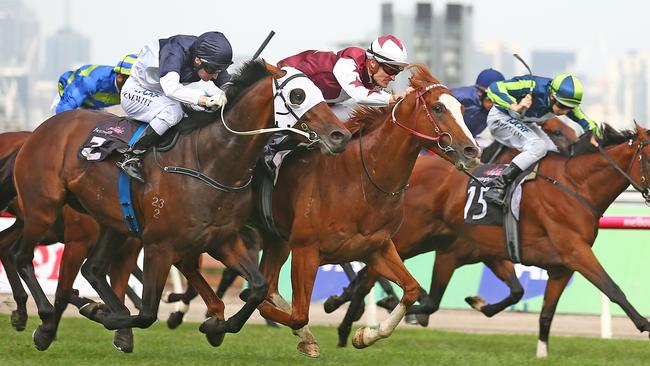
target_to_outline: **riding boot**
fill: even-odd
[[[129,147],[129,149],[124,152],[124,160],[116,164],[130,177],[144,183],[144,178],[140,170],[142,156],[148,149],[154,145],[160,136],[156,132],[152,127],[148,125],[133,145]]]
[[[494,204],[501,206],[504,204],[505,199],[506,189],[516,178],[522,171],[516,164],[510,163],[504,170],[501,175],[492,180],[487,183],[488,190],[485,195],[485,200]]]

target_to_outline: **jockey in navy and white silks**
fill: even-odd
[[[486,89],[492,83],[498,81],[502,81],[506,78],[498,71],[491,68],[480,71],[474,86],[459,87],[451,89],[452,94],[460,101],[464,108],[464,112],[463,117],[466,124],[471,133],[476,139],[477,144],[483,149],[490,145],[494,140],[487,127],[487,119],[488,113],[493,105],[492,101],[487,97]]]
[[[339,104],[352,98],[355,103],[371,106],[386,106],[400,97],[389,93],[384,90],[395,77],[400,72],[408,65],[406,47],[399,39],[391,35],[385,35],[378,38],[372,42],[368,49],[353,47],[346,48],[338,52],[308,50],[282,60],[278,63],[278,67],[289,66],[294,67],[307,75],[322,92],[326,100],[338,116],[347,119],[347,109]]]
[[[226,101],[225,93],[219,88],[230,79],[226,68],[232,64],[232,48],[225,36],[219,32],[207,32],[198,37],[187,35],[176,35],[169,38],[157,40],[144,46],[132,68],[132,75],[123,87],[121,94],[121,104],[129,117],[145,122],[149,124],[140,137],[125,154],[125,160],[119,164],[126,174],[142,182],[144,178],[138,169],[141,155],[154,144],[158,137],[181,120],[184,114],[181,104],[186,104],[196,110],[211,110],[220,108]]]
[[[79,108],[90,109],[100,109],[116,105],[120,103],[120,90],[130,75],[133,62],[135,62],[137,55],[129,54],[124,57],[114,66],[92,64],[84,65],[78,69],[73,71],[68,71],[60,76],[58,84],[58,94],[53,101],[51,109],[53,114],[61,113],[62,112]]]
[[[491,189],[486,193],[486,200],[499,204],[503,204],[505,189],[516,177],[521,171],[526,169],[546,155],[547,151],[557,149],[553,143],[543,131],[539,125],[554,116],[565,115],[582,126],[587,131],[592,131],[596,136],[600,136],[600,130],[597,124],[583,113],[579,107],[583,96],[583,87],[580,81],[574,76],[570,74],[562,74],[553,79],[527,75],[491,84],[488,89],[488,96],[495,104],[488,114],[487,125],[495,139],[505,145],[522,151],[513,160],[500,176],[490,182]],[[591,142],[596,144],[595,139]]]

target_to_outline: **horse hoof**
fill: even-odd
[[[469,304],[472,308],[478,311],[481,311],[482,309],[486,304],[486,303],[485,299],[480,296],[469,296],[465,298],[465,302]]]
[[[319,358],[321,353],[320,348],[317,342],[313,341],[307,342],[301,341],[297,346],[297,350],[302,354],[311,358]]]
[[[183,320],[184,314],[183,312],[178,311],[176,312],[170,313],[169,317],[167,321],[167,325],[169,329],[175,329],[182,324]]]
[[[367,327],[363,327],[358,329],[355,333],[353,337],[352,343],[354,347],[358,349],[362,349],[368,347],[368,346],[364,341],[364,333]]]
[[[18,310],[13,310],[11,316],[11,323],[13,328],[17,331],[23,331],[26,327],[28,316],[27,314]]]
[[[221,334],[221,338],[226,333],[225,324],[226,324],[226,320],[219,318],[211,317],[203,322],[200,326],[199,331],[209,336],[212,335],[217,335]]]
[[[376,305],[385,309],[389,311],[389,312],[393,310],[397,305],[399,303],[399,299],[392,295],[390,295],[376,302]]]
[[[118,329],[115,333],[114,337],[113,344],[115,348],[124,353],[133,353],[133,335],[131,327],[126,329]]]
[[[47,350],[53,341],[54,337],[47,334],[47,332],[42,330],[42,325],[37,327],[34,331],[32,335],[33,341],[37,350],[42,351]]]
[[[216,347],[220,346],[223,342],[225,337],[225,333],[208,333],[207,332],[206,337],[211,346]]]
[[[104,303],[91,302],[84,305],[79,309],[79,313],[83,316],[89,319],[99,323],[104,323],[104,319],[107,313],[111,311],[109,309]]]
[[[242,301],[247,302],[251,292],[250,288],[247,288],[240,292],[239,297]]]
[[[323,305],[324,309],[324,311],[328,314],[333,312],[338,309],[339,305],[337,304],[336,303],[336,298],[335,296],[331,296],[327,298]]]
[[[427,326],[428,328],[429,320],[430,316],[427,314],[416,314],[415,317],[416,320],[419,325],[426,328]]]

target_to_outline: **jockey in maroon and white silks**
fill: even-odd
[[[278,63],[278,67],[289,66],[294,67],[307,75],[322,92],[327,102],[331,105],[337,105],[351,98],[356,103],[371,106],[386,106],[400,97],[384,91],[390,81],[408,65],[406,48],[399,39],[391,35],[378,37],[367,50],[357,47],[350,47],[337,52],[308,50],[282,60]]]

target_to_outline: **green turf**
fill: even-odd
[[[536,337],[528,335],[482,335],[426,330],[401,325],[390,339],[381,341],[368,349],[358,350],[350,346],[344,349],[336,348],[336,329],[332,327],[313,327],[313,331],[321,346],[322,356],[320,360],[309,359],[296,353],[297,339],[285,328],[271,328],[261,325],[246,325],[240,333],[227,335],[224,344],[217,348],[212,348],[198,331],[198,324],[186,323],[174,331],[168,330],[163,322],[158,322],[148,330],[135,330],[135,351],[131,354],[123,354],[114,349],[111,343],[112,333],[85,319],[64,318],[61,324],[58,338],[45,353],[37,351],[32,344],[31,335],[38,321],[32,316],[26,330],[20,333],[13,332],[7,314],[0,314],[0,365],[120,365],[244,365],[248,366],[267,365],[368,365],[378,366],[399,365],[578,365],[650,365],[650,344],[644,341],[624,340],[604,340],[593,338],[553,337],[551,341],[549,358],[541,360],[535,358]]]

